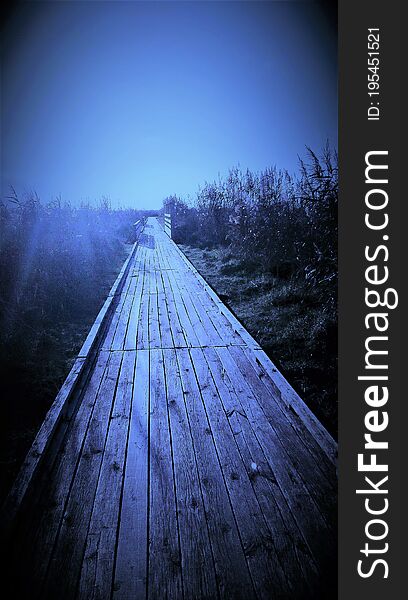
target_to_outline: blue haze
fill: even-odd
[[[319,5],[307,2],[39,2],[24,4],[10,16],[3,35],[2,70],[2,117],[1,146],[2,194],[7,196],[10,183],[20,192],[35,190],[44,202],[58,195],[75,203],[110,196],[114,205],[157,209],[167,194],[192,195],[205,180],[212,180],[236,164],[256,170],[274,164],[293,172],[306,144],[319,151],[328,138],[334,147],[337,143],[337,85],[335,33]]]

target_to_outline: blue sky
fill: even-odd
[[[157,209],[168,194],[192,195],[205,180],[213,180],[236,164],[256,170],[272,165],[294,171],[306,144],[319,151],[328,138],[335,147],[337,143],[337,84],[335,35],[319,5],[311,2],[77,2],[27,3],[10,15],[3,38],[1,152],[2,194],[7,196],[10,183],[20,192],[34,189],[45,203],[58,195],[74,203],[110,196],[114,205]]]

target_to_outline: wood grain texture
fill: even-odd
[[[145,597],[147,579],[148,517],[149,445],[149,351],[137,351],[132,397],[129,432],[121,506],[116,555],[115,574],[113,589],[113,599],[130,600]]]

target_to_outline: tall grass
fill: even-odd
[[[300,160],[298,172],[292,176],[273,167],[256,172],[234,168],[226,176],[201,187],[191,203],[176,196],[165,198],[163,210],[172,214],[172,230],[175,241],[185,245],[184,250],[258,340],[273,360],[277,361],[303,397],[334,434],[336,430],[337,358],[337,238],[338,172],[336,154],[327,146],[319,156],[309,148],[305,158]]]
[[[133,223],[142,215],[138,210],[112,210],[108,200],[103,198],[97,206],[86,204],[75,206],[59,199],[44,205],[34,193],[19,198],[14,192],[0,203],[0,390],[2,417],[0,452],[3,475],[0,495],[5,493],[17,471],[18,467],[71,365],[126,256],[127,243],[133,242]]]
[[[44,330],[46,325],[56,320],[74,318],[95,294],[95,288],[117,259],[118,253],[123,255],[123,243],[132,241],[132,224],[140,214],[133,210],[112,210],[108,200],[103,198],[97,207],[86,204],[76,207],[59,199],[43,206],[36,194],[30,194],[20,199],[14,193],[11,197],[0,204],[0,279],[2,283],[0,294],[0,339],[2,348],[9,345],[12,339],[22,338],[26,343],[33,328]]]
[[[167,197],[164,202],[164,210],[172,214],[173,235],[176,242],[206,248],[228,246],[250,266],[255,265],[282,278],[296,277],[321,292],[321,301],[335,311],[337,280],[337,222],[338,178],[337,155],[327,146],[319,157],[308,147],[306,158],[299,160],[299,171],[293,176],[272,166],[260,172],[243,171],[238,167],[230,170],[227,176],[210,183],[205,183],[199,190],[192,204],[176,196]]]

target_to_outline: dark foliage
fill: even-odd
[[[3,463],[6,488],[12,479],[38,428],[64,379],[126,256],[126,242],[133,242],[133,225],[141,215],[137,210],[112,210],[108,199],[103,199],[97,207],[85,204],[75,207],[58,199],[44,206],[34,193],[19,199],[14,192],[0,204],[0,395],[2,399],[2,422],[0,459]]]
[[[305,160],[300,160],[299,175],[291,177],[288,173],[272,168],[256,173],[235,168],[230,171],[227,177],[212,183],[207,183],[200,189],[192,207],[177,196],[166,197],[164,210],[172,215],[173,236],[176,242],[205,248],[228,246],[250,265],[255,263],[264,270],[284,278],[295,276],[304,279],[305,284],[321,288],[322,300],[334,308],[336,303],[337,249],[337,217],[338,183],[337,155],[326,147],[320,158],[309,148]]]
[[[33,327],[39,327],[44,330],[46,325],[60,319],[73,319],[87,301],[96,283],[99,283],[102,274],[111,269],[112,262],[123,247],[123,242],[132,242],[132,224],[137,220],[139,212],[131,210],[112,211],[108,199],[103,199],[97,208],[87,205],[75,207],[57,200],[44,207],[34,193],[20,200],[14,195],[11,202],[1,204],[0,239],[0,279],[2,283],[0,294],[0,339],[2,348],[17,336],[27,339],[27,330]]]

